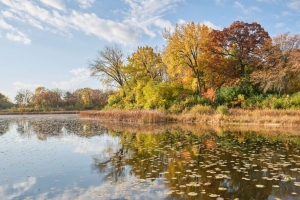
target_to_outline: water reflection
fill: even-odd
[[[275,128],[263,129],[258,132],[245,127],[224,127],[194,126],[188,125],[180,126],[176,124],[149,126],[151,125],[100,124],[95,120],[81,119],[74,115],[44,116],[0,117],[0,161],[0,167],[3,178],[0,178],[0,191],[6,199],[76,199],[89,199],[93,198],[108,199],[236,199],[300,199],[300,140],[296,130],[287,130],[292,132],[287,134]]]

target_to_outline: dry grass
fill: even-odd
[[[227,115],[221,114],[217,111],[202,112],[186,112],[178,115],[174,114],[168,114],[164,112],[160,111],[135,110],[129,111],[120,110],[102,111],[84,111],[80,112],[80,117],[90,118],[94,118],[98,119],[102,121],[119,122],[140,123],[150,123],[171,122],[194,123],[209,124],[213,125],[234,124],[249,124],[253,125],[274,126],[300,126],[300,110],[253,110],[233,109],[229,109]]]
[[[124,110],[110,110],[108,111],[84,111],[80,112],[80,117],[89,118],[95,118],[104,121],[119,122],[140,123],[151,123],[170,122],[175,120],[175,119],[166,113],[161,111],[151,110],[132,110],[128,111]]]

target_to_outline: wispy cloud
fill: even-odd
[[[95,0],[78,0],[79,5],[82,9],[86,9],[90,7],[91,7]]]
[[[215,0],[216,5],[221,6],[225,5],[224,4],[224,1],[226,0]]]
[[[78,69],[73,69],[68,72],[71,73],[73,77],[69,80],[57,82],[52,82],[53,85],[55,85],[55,87],[62,89],[68,89],[72,87],[73,86],[78,85],[78,84],[83,82],[89,79],[90,75],[90,73],[88,69],[84,68],[76,68]]]
[[[235,7],[241,9],[244,14],[246,15],[250,15],[255,12],[259,12],[261,11],[258,7],[252,6],[251,6],[247,8],[242,4],[241,3],[236,1],[234,4]]]
[[[31,90],[37,88],[37,87],[41,87],[44,85],[40,84],[34,84],[26,83],[18,82],[14,82],[13,84],[16,90],[27,89]]]
[[[14,41],[21,42],[25,44],[30,44],[31,42],[31,41],[27,35],[20,31],[16,28],[15,28],[9,24],[3,19],[0,16],[0,29],[2,29],[6,31],[6,35],[7,39]]]
[[[204,21],[201,23],[213,29],[217,30],[221,30],[223,28],[220,26],[216,25],[209,21]]]
[[[65,7],[61,1],[62,0],[39,0],[46,5],[54,8],[60,10],[65,10]]]
[[[166,13],[170,11],[174,11],[177,5],[175,4],[184,0],[163,0],[165,1],[157,0],[142,0],[138,1],[134,0],[123,0],[128,4],[130,8],[128,12],[127,17],[124,22],[129,25],[137,28],[143,31],[147,35],[151,37],[155,37],[159,31],[155,28],[159,28],[160,31],[162,27],[163,28],[172,28],[172,25],[170,21],[163,19],[163,17]]]
[[[279,28],[284,27],[284,23],[276,23],[275,26],[277,28]]]
[[[164,19],[169,12],[175,12],[178,3],[185,0],[142,0],[138,1],[134,0],[123,0],[128,6],[128,8],[122,10],[124,18],[117,21],[105,19],[101,18],[94,13],[89,13],[71,9],[67,9],[62,0],[40,0],[41,4],[30,0],[0,0],[3,5],[0,17],[2,16],[10,22],[17,21],[45,31],[50,31],[71,37],[74,30],[83,32],[88,35],[94,35],[107,41],[121,43],[126,45],[135,43],[145,34],[151,37],[155,37],[160,33],[163,28],[173,28],[171,21]],[[10,26],[10,29],[6,29],[7,33],[7,38],[16,41],[20,41],[27,44],[31,42],[29,38],[23,33],[17,32],[12,23],[5,23]],[[77,2],[82,9],[90,8],[95,1],[96,0],[77,0]]]
[[[56,8],[59,10],[49,10],[39,6],[33,2],[28,0],[0,0],[7,8],[3,12],[7,18],[17,20],[21,20],[25,23],[37,28],[54,32],[57,32],[61,34],[70,36],[72,30],[76,30],[81,31],[89,35],[95,35],[100,38],[108,41],[121,43],[126,44],[131,44],[137,41],[139,36],[135,33],[134,29],[129,26],[131,25],[124,24],[110,20],[100,19],[96,14],[92,13],[84,13],[77,11],[73,10],[69,10],[65,13],[66,12],[61,12],[64,8],[60,1],[53,1],[47,0],[43,0],[44,3],[50,6],[50,2],[52,2],[51,6]],[[86,6],[91,5],[92,1],[81,1],[82,5]],[[28,40],[24,40],[24,42],[28,42]],[[12,24],[9,26],[13,28]],[[12,34],[16,36],[16,33]],[[9,37],[12,39],[14,37]],[[21,34],[18,35],[22,36]]]
[[[299,11],[300,9],[300,0],[294,0],[288,3],[288,7],[291,9]]]

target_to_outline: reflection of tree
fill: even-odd
[[[105,152],[98,155],[94,157],[94,162],[92,168],[105,176],[107,180],[118,182],[122,181],[127,175],[126,169],[130,169],[130,174],[142,180],[148,180],[152,181],[160,178],[164,178],[160,183],[175,191],[170,195],[174,198],[188,199],[188,196],[181,196],[175,193],[182,191],[186,194],[192,191],[197,191],[205,189],[207,193],[220,194],[219,187],[226,187],[228,192],[223,192],[222,197],[233,199],[237,197],[241,199],[266,199],[272,192],[272,184],[280,184],[279,180],[272,181],[261,179],[261,170],[268,167],[268,162],[279,163],[281,160],[278,155],[288,155],[300,148],[294,146],[294,143],[288,142],[283,142],[288,138],[280,138],[251,131],[246,132],[214,131],[203,131],[183,130],[177,127],[170,127],[162,133],[148,134],[138,132],[122,131],[120,127],[115,131],[108,131],[109,135],[113,137],[118,137],[120,141],[120,148],[113,151],[106,149],[106,152],[110,152],[106,158],[100,156]],[[288,173],[287,169],[281,169],[275,173],[282,174]],[[231,177],[218,179],[214,177],[218,174]],[[259,189],[254,185],[261,184],[267,186],[263,189]],[[271,172],[266,172],[264,176],[271,177]],[[247,164],[257,166],[246,168]],[[242,179],[243,177],[250,178],[251,181]],[[205,183],[210,183],[210,186],[204,186]],[[259,161],[262,157],[266,161]],[[199,184],[199,186],[193,186],[193,184]],[[258,168],[259,172],[253,170]],[[214,171],[215,175],[209,172]],[[268,152],[273,152],[269,156]],[[282,192],[283,196],[287,193]],[[287,144],[289,148],[285,148]],[[180,188],[183,185],[186,187]]]
[[[49,137],[61,137],[65,134],[74,134],[81,137],[92,137],[96,135],[102,134],[107,130],[103,127],[98,125],[97,121],[89,120],[81,120],[77,118],[71,117],[48,117],[50,116],[36,117],[31,116],[29,117],[22,117],[10,118],[7,120],[0,121],[0,130],[2,134],[8,131],[10,124],[16,124],[16,129],[18,133],[24,137],[36,137],[40,140],[45,140]]]
[[[4,119],[0,119],[0,136],[6,133],[7,131],[8,133],[9,128],[9,124],[8,120]]]

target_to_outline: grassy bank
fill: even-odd
[[[51,111],[39,112],[35,111],[29,112],[15,112],[5,111],[3,112],[4,111],[0,112],[0,115],[26,115],[41,114],[79,114],[79,111]]]
[[[178,114],[167,113],[162,111],[132,110],[134,111],[120,110],[98,111],[80,111],[80,117],[87,118],[94,118],[98,119],[102,121],[111,122],[157,123],[164,122],[177,122],[188,123],[217,124],[219,125],[224,124],[243,124],[275,126],[300,126],[300,110],[255,110],[229,109],[225,108],[216,110],[206,107],[200,108],[188,111]]]
[[[112,122],[121,122],[140,123],[155,123],[166,122],[177,121],[175,117],[164,112],[155,110],[129,110],[131,111],[123,110],[110,110],[108,111],[81,111],[80,113],[80,117],[91,118],[95,118],[103,121]]]

